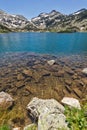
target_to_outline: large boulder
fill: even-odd
[[[33,119],[37,121],[38,119],[38,130],[50,130],[48,129],[53,130],[58,130],[58,128],[66,128],[66,130],[68,129],[67,124],[65,121],[66,121],[66,117],[64,115],[64,113],[63,115],[65,109],[64,108],[60,103],[53,99],[41,99],[34,97],[36,98],[32,98],[34,99],[27,105],[27,109],[30,115]]]
[[[69,106],[72,107],[79,109],[81,109],[81,107],[79,101],[77,99],[68,97],[64,97],[61,102],[64,104]]]
[[[13,105],[14,100],[13,99],[9,94],[2,91],[1,93],[0,91],[0,108],[4,109],[5,110],[9,108]]]
[[[38,130],[56,130],[61,129],[62,130],[64,128],[66,130],[68,130],[67,123],[65,122],[66,120],[66,116],[65,118],[64,114],[57,110],[54,111],[53,109],[53,111],[51,110],[52,111],[46,110],[44,112],[40,114],[38,121]]]
[[[44,112],[47,108],[49,111],[55,110],[53,111],[57,110],[59,111],[59,110],[63,113],[64,113],[64,109],[65,110],[63,106],[55,100],[53,99],[47,99],[43,100],[45,99],[40,99],[36,97],[34,98],[33,98],[31,102],[27,105],[27,109],[32,117],[37,118],[38,118],[41,113],[43,113],[43,110]]]

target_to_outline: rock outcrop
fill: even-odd
[[[87,31],[86,25],[87,27],[87,21],[86,23],[87,19],[87,9],[82,9],[78,11],[69,15],[66,15],[62,14],[59,12],[55,10],[54,10],[49,13],[42,13],[36,17],[31,19],[32,22],[38,27],[42,29],[46,29],[50,31],[54,31],[55,33],[55,31],[60,32],[70,32],[83,31]]]
[[[63,114],[65,109],[64,108],[62,105],[55,100],[53,99],[45,99],[47,100],[36,98],[37,97],[33,98],[33,100],[27,105],[27,109],[30,115],[33,119],[37,121],[38,119],[38,130],[58,130],[59,127],[59,129],[62,128],[60,129],[64,128],[68,130],[67,124],[66,122],[66,118],[64,114]]]
[[[14,15],[4,12],[6,11],[0,10],[0,24],[11,31],[21,31],[25,30],[26,31],[26,27],[24,26],[30,26],[28,27],[27,28],[27,30],[35,29],[36,28],[34,24],[28,20],[28,19],[21,15]]]
[[[82,9],[74,13],[67,15],[61,13],[55,10],[53,10],[49,13],[42,13],[36,17],[31,19],[32,20],[29,20],[23,16],[21,15],[15,15],[9,14],[1,10],[0,11],[0,23],[1,25],[6,27],[12,30],[13,31],[45,31],[62,32],[70,32],[83,31],[87,31],[87,9]]]

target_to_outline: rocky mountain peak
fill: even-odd
[[[20,15],[15,15],[9,14],[2,10],[0,10],[0,24],[5,26],[9,28],[13,28],[11,29],[16,28],[20,28],[26,25],[28,21],[24,16]]]
[[[86,8],[81,8],[83,9],[78,10],[78,12],[82,12],[87,10]]]
[[[41,17],[39,16],[44,16],[48,14],[44,12],[42,13],[41,13],[37,16]]]
[[[16,17],[22,20],[28,21],[29,20],[22,15],[15,15]]]
[[[48,14],[57,14],[55,13],[60,14],[61,14],[61,13],[55,10],[53,10]]]
[[[61,32],[62,31],[66,32],[68,29],[69,33],[71,31],[87,31],[87,9],[83,8],[83,9],[76,11],[76,12],[69,15],[65,15],[55,10],[52,10],[52,11],[48,13],[44,13],[44,12],[39,14],[38,16],[33,18],[29,21],[28,19],[21,15],[15,15],[9,14],[2,10],[0,10],[0,25],[2,25],[10,29],[15,30],[13,29],[25,30],[29,31],[29,30],[33,31],[38,30],[45,30]]]
[[[83,8],[84,9],[81,9],[73,13],[73,15],[77,15],[86,11],[87,11],[87,9]]]

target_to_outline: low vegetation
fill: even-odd
[[[81,110],[74,108],[72,108],[72,109],[66,106],[65,109],[66,120],[68,124],[68,126],[70,129],[71,130],[87,130],[87,102]],[[12,117],[16,120],[18,118],[22,119],[23,121],[23,115],[21,115],[21,114],[21,112],[19,116],[18,114],[17,116],[17,112],[15,109],[13,114],[13,111],[12,113],[10,112],[7,113],[7,111],[4,111],[4,113],[0,111],[0,123],[1,121],[1,117],[3,121],[2,122],[4,123],[0,124],[0,127],[1,125],[0,130],[10,130],[10,127],[7,125],[4,124],[8,124],[7,123],[8,117],[9,119],[11,115],[12,116],[14,116]],[[36,130],[37,129],[36,125],[32,127],[27,130]],[[5,118],[4,120],[4,116],[6,118],[7,118],[6,120]],[[20,117],[20,115],[22,116],[22,117]],[[7,115],[7,117],[5,116]]]
[[[87,108],[87,104],[85,104],[83,108],[81,110],[74,108],[70,109],[72,108],[66,107],[65,112],[65,114],[67,118],[68,126],[70,129],[71,130],[87,130],[87,110],[86,112]]]
[[[5,124],[9,124],[11,126],[13,123],[14,125],[17,124],[19,126],[23,126],[24,125],[24,121],[25,117],[24,118],[24,113],[23,109],[17,106],[13,106],[15,107],[11,110],[1,110],[0,108],[0,126],[4,126]],[[1,130],[1,129],[0,128],[0,130]],[[2,128],[2,130],[3,130],[3,129]]]
[[[8,28],[0,24],[0,33],[7,33],[12,31]]]
[[[24,129],[27,130],[37,130],[37,125],[33,124],[32,126],[31,124],[31,127]]]
[[[10,127],[8,125],[4,125],[0,127],[0,130],[10,130]]]

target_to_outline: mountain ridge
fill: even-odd
[[[4,27],[4,26],[9,29],[13,31],[44,31],[61,32],[68,32],[87,31],[87,9],[83,8],[84,9],[81,9],[73,13],[68,15],[64,14],[61,13],[55,10],[52,10],[52,11],[48,13],[44,13],[44,12],[39,14],[38,16],[33,18],[30,20],[29,20],[23,16],[21,15],[15,15],[4,12],[6,11],[0,10],[0,25]]]

